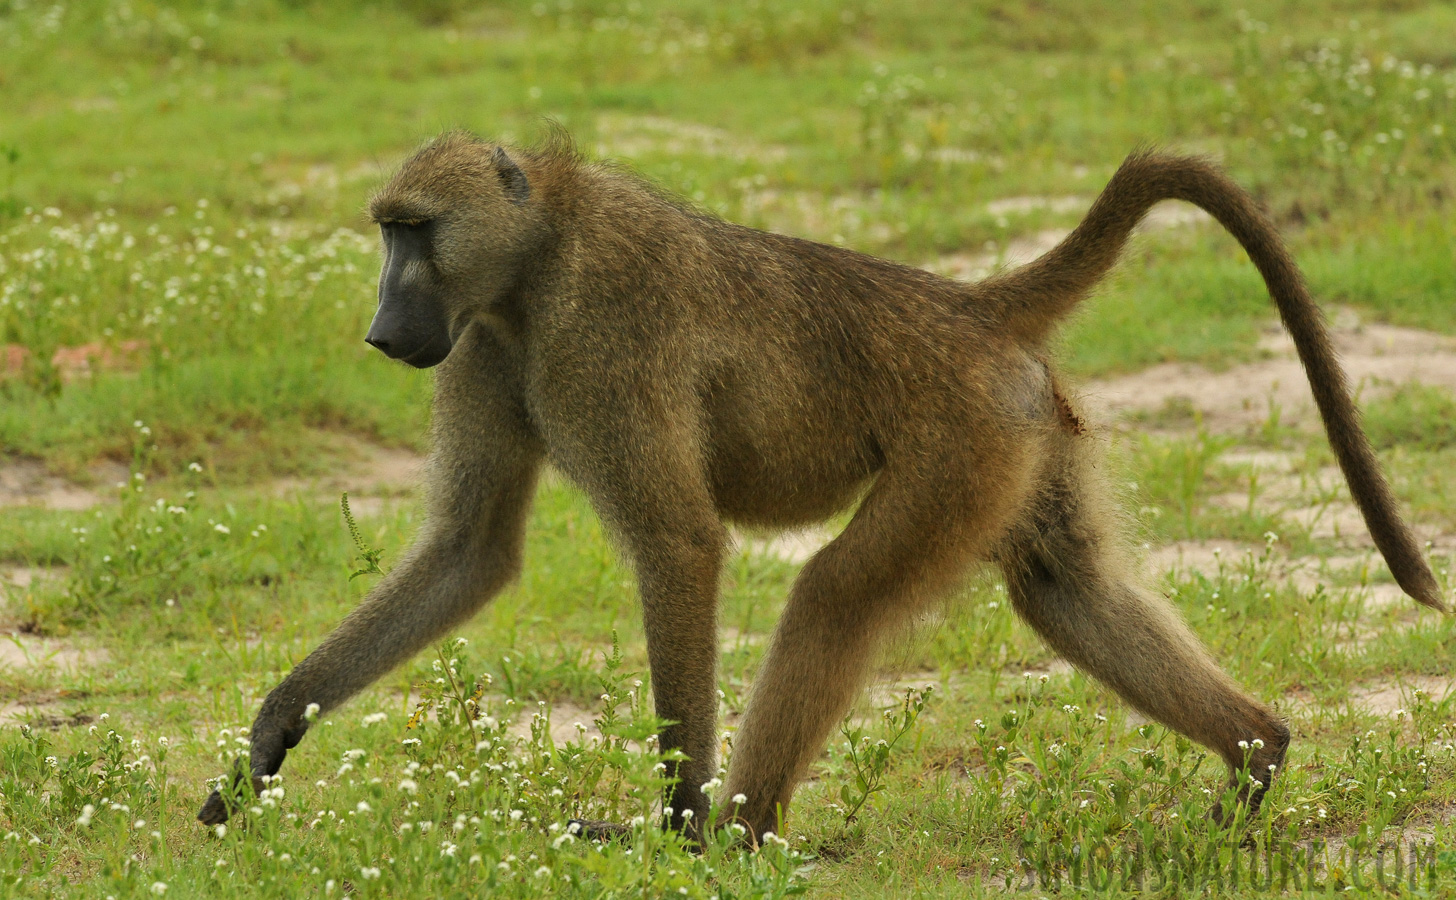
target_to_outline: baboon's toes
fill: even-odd
[[[603,821],[572,819],[567,822],[567,831],[582,839],[601,842],[625,840],[631,833],[630,827],[621,824]]]
[[[197,817],[199,821],[208,826],[213,826],[225,823],[229,817],[229,810],[220,792],[214,791],[206,800]]]

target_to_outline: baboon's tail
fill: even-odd
[[[1402,589],[1422,604],[1445,611],[1440,589],[1413,535],[1398,513],[1397,505],[1364,432],[1321,313],[1309,293],[1302,276],[1275,229],[1250,196],[1208,160],[1139,150],[1125,160],[1082,222],[1052,250],[1027,265],[984,282],[986,300],[998,307],[1006,329],[1024,341],[1039,342],[1105,275],[1118,258],[1131,231],[1153,205],[1166,198],[1187,201],[1207,211],[1239,241],[1259,271],[1297,348],[1330,442],[1370,533]]]

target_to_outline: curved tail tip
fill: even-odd
[[[1445,601],[1440,587],[1432,573],[1425,571],[1416,578],[1398,580],[1403,591],[1423,605],[1444,613],[1450,613],[1451,609]]]

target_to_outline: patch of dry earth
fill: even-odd
[[[317,496],[336,503],[342,491],[349,492],[350,508],[355,515],[366,518],[380,515],[386,498],[413,495],[420,486],[426,457],[409,450],[369,445],[360,447],[362,458],[342,466],[336,471],[317,478],[284,478],[273,481],[268,489],[276,496]]]
[[[91,508],[114,494],[112,486],[127,479],[129,472],[125,466],[111,461],[97,462],[88,467],[87,473],[91,486],[81,485],[50,473],[40,461],[27,459],[0,460],[0,507],[27,506],[66,511],[77,511]]]
[[[1271,403],[1278,408],[1281,423],[1313,427],[1316,420],[1307,380],[1286,332],[1274,325],[1259,344],[1271,358],[1218,371],[1187,363],[1165,363],[1131,375],[1093,381],[1082,390],[1086,402],[1100,418],[1109,419],[1137,413],[1153,413],[1174,403],[1187,402],[1202,414],[1205,427],[1214,432],[1239,432],[1262,425],[1270,418]],[[1341,315],[1332,332],[1335,345],[1351,384],[1359,387],[1362,400],[1390,394],[1399,383],[1414,382],[1456,390],[1456,339],[1415,329],[1379,324],[1363,324],[1351,315]]]
[[[597,741],[602,736],[594,721],[597,714],[569,702],[561,701],[534,708],[527,705],[508,729],[510,734],[523,739],[529,739],[534,716],[541,711],[549,715],[549,732],[554,743],[559,746],[568,742],[579,743]]]
[[[110,655],[103,649],[83,649],[65,640],[12,632],[0,634],[0,670],[49,668],[72,671],[78,671],[84,666],[90,666],[107,660]]]

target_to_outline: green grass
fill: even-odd
[[[1280,870],[1320,841],[1347,848],[1320,871],[1337,889],[1375,879],[1373,848],[1411,826],[1436,847],[1432,871],[1446,892],[1456,875],[1447,811],[1456,797],[1452,701],[1407,693],[1399,718],[1363,710],[1369,689],[1449,676],[1453,624],[1371,599],[1390,575],[1297,523],[1297,508],[1340,499],[1311,487],[1332,462],[1319,437],[1274,419],[1244,435],[1209,434],[1177,403],[1129,424],[1175,434],[1118,436],[1109,463],[1139,543],[1232,541],[1216,566],[1157,582],[1241,684],[1290,715],[1297,735],[1290,763],[1244,847],[1203,817],[1224,778],[1202,749],[1139,719],[1097,683],[1059,669],[986,573],[886,651],[879,684],[797,794],[786,843],[741,853],[725,834],[697,856],[654,827],[659,791],[636,588],[581,494],[551,478],[536,497],[522,579],[445,645],[386,678],[314,730],[288,761],[280,789],[221,835],[191,820],[212,779],[226,770],[262,697],[369,588],[336,501],[308,479],[346,471],[368,445],[425,450],[430,378],[384,362],[361,342],[372,310],[378,246],[361,212],[368,195],[418,142],[449,126],[529,142],[558,120],[591,155],[613,157],[724,217],[917,263],[1005,250],[1016,237],[1071,225],[1130,149],[1147,142],[1216,155],[1275,215],[1320,298],[1374,320],[1456,333],[1451,197],[1456,196],[1456,15],[1449,3],[1268,2],[1250,15],[1211,1],[1004,4],[544,0],[540,3],[83,0],[66,6],[0,1],[0,344],[24,347],[24,363],[0,376],[0,466],[21,458],[83,482],[107,459],[134,474],[93,510],[0,510],[0,566],[38,569],[31,586],[0,588],[24,650],[60,660],[2,670],[0,704],[31,707],[28,730],[0,725],[0,896],[669,896],[984,896],[1016,891],[1105,892],[1081,861],[1171,850],[1220,860],[1272,849]],[[1060,337],[1059,359],[1084,379],[1176,360],[1221,367],[1252,359],[1272,311],[1256,274],[1228,235],[1205,226],[1148,232]],[[1456,526],[1451,394],[1409,386],[1367,406],[1367,422],[1405,507],[1432,533]],[[723,576],[723,714],[735,723],[797,566],[743,551]],[[360,520],[363,541],[396,562],[420,522],[417,498],[393,495]],[[631,846],[592,847],[561,837],[569,816],[640,820]],[[1245,444],[1288,454],[1299,495],[1222,455]],[[604,744],[527,726],[547,714],[600,727]],[[993,215],[990,200],[1077,197],[1065,208]],[[117,364],[80,373],[56,352],[83,347],[113,353]],[[1183,866],[1177,891],[1149,872],[1145,884],[1178,896],[1209,871]],[[1323,560],[1313,584],[1289,581],[1286,561]],[[923,711],[898,688],[936,682]],[[1267,893],[1224,883],[1209,894]],[[1449,547],[1434,557],[1449,585]]]

